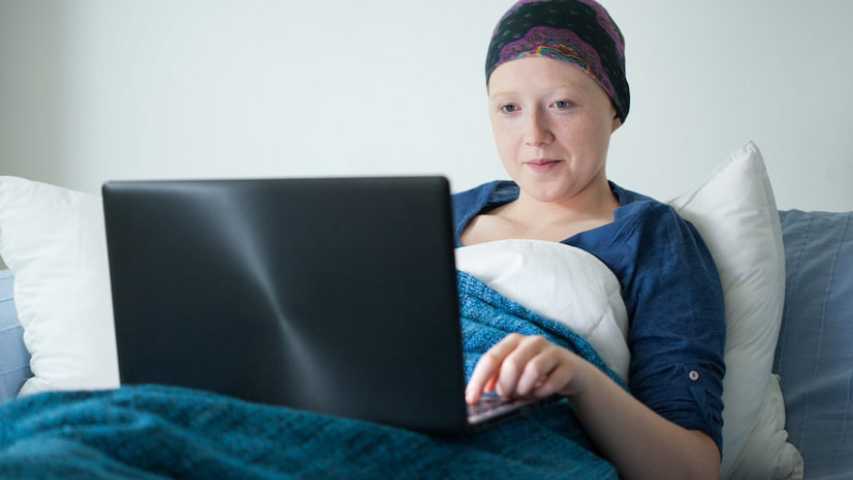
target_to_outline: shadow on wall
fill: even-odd
[[[69,142],[72,138],[72,128],[76,120],[69,104],[70,65],[73,61],[72,55],[73,39],[69,30],[71,18],[79,8],[75,2],[34,2],[26,0],[4,0],[0,6],[0,101],[3,106],[0,110],[0,175],[17,176],[50,183],[60,183],[62,178],[67,178],[71,167]]]

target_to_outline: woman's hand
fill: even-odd
[[[596,367],[569,350],[553,344],[541,336],[525,336],[515,333],[508,335],[482,355],[476,366],[466,389],[466,401],[470,404],[476,403],[483,392],[495,391],[504,398],[543,398],[556,393],[567,396],[573,396],[582,392],[589,377],[589,369]]]

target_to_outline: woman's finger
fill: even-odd
[[[561,363],[547,378],[543,384],[533,390],[533,396],[539,398],[543,398],[564,390],[568,383],[572,381],[574,377],[574,371],[571,364],[567,363]]]
[[[518,383],[529,362],[543,351],[549,348],[552,344],[541,336],[527,336],[520,341],[517,346],[504,360],[500,366],[497,385],[498,392],[501,396],[509,398],[516,396]]]
[[[497,375],[493,375],[486,384],[484,391],[489,392],[490,392],[494,391],[496,386],[497,380],[498,379]]]
[[[519,396],[526,396],[532,393],[533,390],[544,384],[552,372],[559,366],[560,356],[557,350],[558,346],[543,351],[528,361],[526,365],[516,388],[516,391]]]
[[[490,380],[492,376],[496,376],[500,369],[501,364],[508,354],[513,351],[523,338],[520,334],[512,333],[505,337],[481,356],[476,365],[466,388],[466,401],[470,404],[476,403],[479,399],[485,385]]]

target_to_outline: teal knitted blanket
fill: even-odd
[[[529,478],[618,479],[614,467],[596,453],[573,413],[572,405],[567,399],[523,413],[476,434],[456,438],[438,437],[385,425],[248,402],[208,392],[157,385],[141,385],[101,391],[50,392],[24,397],[0,406],[0,478],[124,479],[197,478],[213,479],[332,478],[360,479],[385,478]],[[541,335],[578,353],[625,387],[620,378],[607,368],[590,344],[563,325],[545,318],[508,299],[465,272],[458,272],[458,281],[467,379],[480,355],[509,332]]]

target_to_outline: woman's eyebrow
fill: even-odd
[[[548,89],[543,89],[543,95],[547,95],[559,92],[574,93],[578,91],[579,87],[571,85],[561,85]],[[498,91],[498,92],[491,93],[489,97],[492,101],[502,97],[513,96],[518,94],[514,91]]]
[[[490,94],[489,98],[492,99],[496,99],[502,97],[515,95],[515,92],[509,91],[501,91],[499,92],[495,92],[491,94]]]

